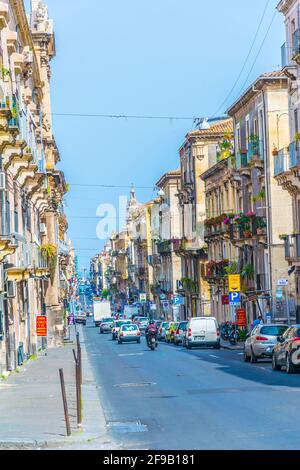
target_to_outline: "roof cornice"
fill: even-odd
[[[288,11],[296,4],[297,0],[281,0],[278,4],[276,8],[277,8],[277,10],[285,15],[287,15]]]

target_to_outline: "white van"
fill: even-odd
[[[185,341],[185,345],[189,350],[193,347],[202,346],[213,347],[216,349],[220,349],[220,333],[218,324],[216,318],[212,317],[195,317],[190,320],[187,326]]]

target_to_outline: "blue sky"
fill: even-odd
[[[265,5],[265,0],[252,0],[248,2],[237,0],[216,0],[212,2],[197,0],[112,0],[108,1],[90,0],[47,0],[50,15],[54,20],[56,35],[57,56],[53,62],[52,89],[53,112],[62,113],[123,114],[167,116],[212,116],[231,88],[247,55]],[[193,128],[193,121],[122,120],[70,117],[54,117],[54,130],[62,160],[60,166],[65,172],[70,189],[67,199],[67,211],[70,225],[69,232],[73,245],[77,248],[81,266],[88,267],[90,257],[102,248],[103,242],[96,239],[96,208],[103,203],[117,204],[119,195],[127,194],[127,189],[111,189],[79,187],[74,184],[105,184],[129,186],[133,183],[138,186],[154,187],[155,183],[164,172],[178,167],[178,150],[187,131]],[[278,12],[269,35],[247,83],[253,81],[260,73],[280,67],[280,47],[284,40],[284,27],[283,18]],[[263,25],[243,76],[227,104],[231,104],[238,95],[256,55],[277,4],[277,0],[270,0]],[[138,198],[143,202],[155,195],[152,189],[137,190]]]

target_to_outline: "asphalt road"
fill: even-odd
[[[180,347],[160,343],[158,349],[153,352],[148,349],[143,337],[141,344],[119,344],[112,341],[110,335],[101,335],[90,319],[84,330],[86,345],[95,376],[108,427],[112,438],[125,449],[175,450],[216,449],[300,449],[300,409],[299,405],[300,393],[300,374],[290,376],[283,372],[273,372],[269,361],[261,361],[257,364],[244,363],[242,353],[238,351],[203,349],[188,351]]]

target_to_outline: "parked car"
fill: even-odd
[[[212,317],[196,317],[191,319],[188,323],[187,328],[185,335],[185,345],[187,349],[191,349],[194,347],[201,346],[212,347],[216,349],[220,349],[220,332],[218,324],[216,318]]]
[[[112,333],[112,340],[116,340],[118,336],[119,331],[122,325],[127,324],[132,324],[133,323],[129,320],[114,320],[113,326],[111,331]]]
[[[118,335],[118,344],[122,344],[124,342],[135,342],[140,343],[141,341],[141,333],[137,325],[133,323],[127,323],[129,324],[125,324],[121,325]]]
[[[133,322],[138,326],[140,331],[145,331],[146,328],[149,322],[149,318],[148,317],[144,317],[138,316],[137,318],[136,316]]]
[[[79,324],[82,323],[80,324],[86,325],[86,313],[84,312],[76,312],[75,317],[75,322]]]
[[[165,333],[166,329],[169,325],[169,322],[162,322],[158,330],[158,339],[159,341],[164,340],[165,340]]]
[[[165,339],[167,343],[174,342],[175,333],[177,328],[179,324],[178,322],[171,322],[167,328],[166,327],[165,334]]]
[[[300,369],[300,325],[295,325],[288,328],[281,337],[278,338],[278,342],[274,347],[272,357],[272,366],[273,370],[281,370],[282,367],[285,367],[288,374],[292,374]]]
[[[272,357],[273,350],[278,341],[278,337],[282,336],[288,328],[285,324],[260,324],[255,326],[251,333],[246,339],[244,349],[244,358],[245,362],[256,363],[259,358]]]
[[[184,321],[179,323],[177,328],[175,332],[174,340],[174,344],[177,345],[181,343],[182,345],[183,343],[183,339],[184,339],[187,328],[188,322],[186,321]]]
[[[110,333],[112,329],[114,323],[114,319],[112,318],[106,318],[102,320],[100,324],[100,334],[106,333]]]

